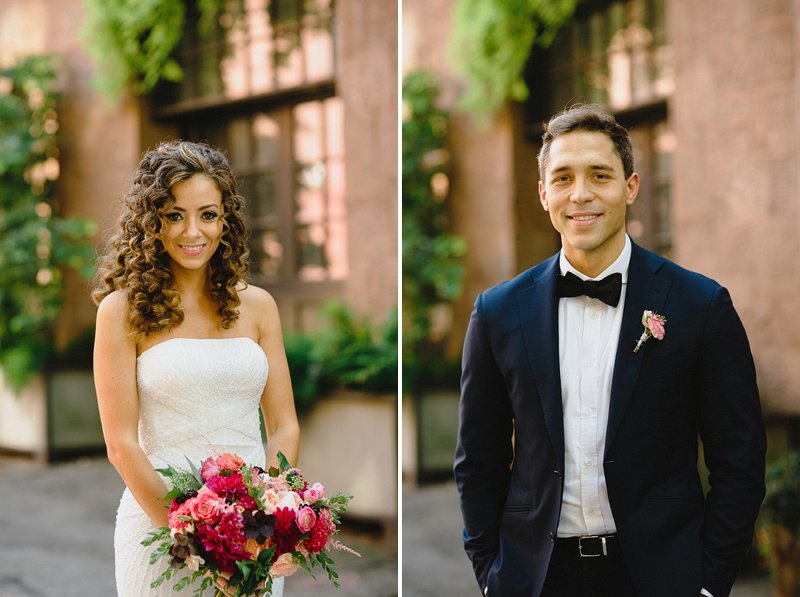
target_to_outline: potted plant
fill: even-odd
[[[762,506],[758,537],[760,546],[767,558],[773,579],[774,597],[800,597],[800,451],[794,451],[776,461],[768,467],[766,474],[766,496]]]
[[[382,325],[376,327],[366,318],[359,318],[346,306],[338,302],[329,302],[322,308],[331,325],[313,334],[286,334],[285,344],[302,431],[300,465],[306,475],[319,479],[325,484],[356,496],[348,510],[350,516],[392,523],[396,517],[397,412],[398,336],[396,311],[391,312]]]

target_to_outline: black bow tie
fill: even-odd
[[[558,275],[556,283],[556,290],[558,298],[569,297],[574,297],[583,295],[600,300],[610,306],[615,307],[618,305],[621,293],[622,283],[622,275],[619,273],[612,274],[600,280],[581,280],[578,276],[568,271],[564,276]]]

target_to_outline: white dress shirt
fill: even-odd
[[[626,236],[625,246],[617,259],[594,280],[616,273],[622,274],[622,290],[618,306],[611,307],[597,299],[581,296],[560,299],[558,307],[559,355],[563,411],[565,447],[564,491],[557,536],[564,537],[615,533],[616,528],[609,502],[603,466],[604,449],[609,410],[611,385],[626,293],[628,269],[631,252],[631,240]],[[561,274],[572,272],[583,280],[590,279],[572,266],[562,251],[560,257]]]
[[[612,378],[625,301],[632,242],[626,235],[625,246],[617,259],[605,270],[595,278],[589,278],[571,265],[562,251],[559,259],[561,275],[571,272],[583,280],[600,279],[615,273],[622,274],[622,288],[618,306],[611,307],[599,300],[584,296],[560,298],[558,309],[559,355],[564,427],[565,451],[564,488],[561,511],[557,533],[558,537],[611,534],[617,532],[610,506],[603,465]],[[705,589],[701,589],[701,595],[714,596]]]

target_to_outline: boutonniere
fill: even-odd
[[[642,317],[642,323],[644,326],[644,330],[637,343],[634,349],[634,353],[638,352],[644,342],[646,342],[650,337],[654,337],[658,340],[663,340],[665,333],[665,328],[666,318],[662,315],[660,315],[649,310],[644,310]]]

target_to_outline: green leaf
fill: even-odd
[[[278,450],[277,456],[279,463],[279,471],[281,474],[292,468],[290,464],[282,452]]]
[[[523,75],[534,47],[548,47],[561,27],[572,19],[577,0],[457,0],[454,9],[454,23],[450,52],[457,72],[468,80],[468,88],[460,104],[483,120],[509,99],[520,101],[528,96],[529,91],[524,81]]]
[[[198,485],[197,490],[203,486],[203,481],[201,472],[191,460],[187,457],[185,457],[189,466],[189,468],[194,478]]]

